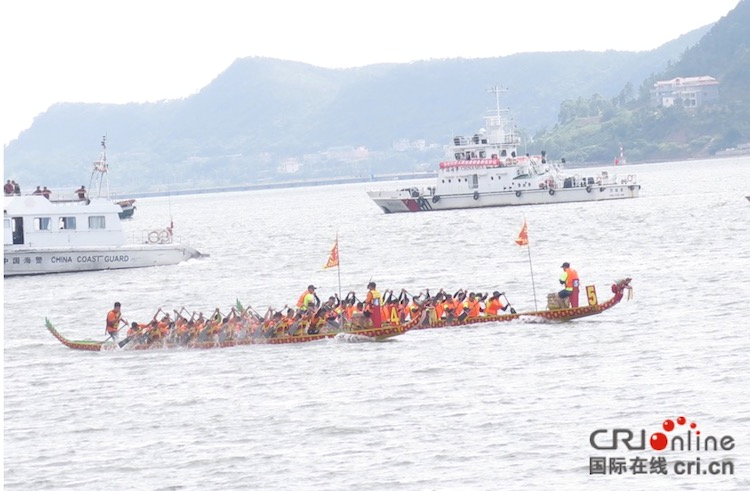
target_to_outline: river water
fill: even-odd
[[[385,215],[366,197],[365,189],[407,185],[403,183],[378,183],[142,199],[126,228],[134,234],[174,223],[177,236],[211,257],[166,267],[4,279],[4,483],[6,489],[140,489],[147,490],[214,489],[746,489],[750,488],[750,391],[748,317],[750,258],[750,158],[630,165],[616,172],[637,175],[643,186],[640,199],[618,201]],[[342,293],[355,289],[361,297],[370,278],[380,289],[504,291],[518,312],[544,306],[547,293],[557,290],[561,262],[570,261],[585,285],[595,285],[601,302],[609,297],[612,280],[632,276],[635,297],[600,315],[563,324],[517,322],[408,332],[384,343],[355,343],[333,340],[297,345],[239,347],[213,350],[170,350],[87,353],[66,349],[43,328],[46,316],[70,339],[103,339],[104,317],[114,301],[122,301],[124,319],[146,321],[159,308],[209,312],[218,307],[226,312],[238,299],[260,311],[293,303],[310,282],[326,297],[340,289],[337,269],[322,270],[338,233],[340,248]],[[593,448],[589,438],[596,429],[646,430],[646,439],[666,420],[682,416],[695,423],[703,436],[733,437],[732,449],[712,451],[640,450]],[[644,473],[592,474],[591,458],[666,458],[668,474]],[[711,461],[731,462],[734,474],[703,474]],[[698,475],[676,474],[676,462],[702,461]],[[525,218],[529,227],[530,251],[513,243]]]

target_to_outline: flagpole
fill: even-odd
[[[535,290],[535,286],[533,273],[533,269],[531,257],[530,246],[530,240],[528,245],[527,243],[527,246],[529,260],[530,272],[532,284],[532,289],[534,297],[535,311],[538,311],[537,303],[537,299]]]
[[[526,219],[524,213],[524,221],[523,225],[516,242],[520,246],[526,246],[528,251],[529,263],[532,286],[533,295],[534,297],[535,311],[538,311],[537,302],[533,272],[533,266],[531,257],[530,246],[530,242],[528,234],[528,227]]]

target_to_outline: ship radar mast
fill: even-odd
[[[102,137],[101,146],[102,148],[100,158],[93,163],[93,168],[89,184],[90,195],[99,198],[104,197],[108,199],[110,195],[108,181],[107,177],[108,173],[108,166],[106,152],[106,135]],[[94,188],[97,191],[94,193]]]
[[[495,94],[496,104],[495,113],[485,117],[487,129],[491,136],[493,143],[508,145],[517,145],[518,141],[515,135],[514,126],[512,120],[503,113],[509,113],[509,109],[501,109],[500,102],[500,94],[507,92],[507,88],[497,85],[487,88],[487,92]]]
[[[507,89],[499,85],[495,85],[486,90],[487,92],[494,93],[496,98],[496,114],[499,118],[501,116],[500,99],[500,94],[507,92]]]

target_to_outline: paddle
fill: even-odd
[[[120,321],[124,324],[114,333],[108,334],[108,337],[101,343],[103,344],[107,342],[111,339],[114,342],[116,342],[116,336],[124,327],[128,326],[128,325],[127,321],[121,318]]]
[[[296,320],[291,324],[287,330],[287,334],[290,336],[294,336],[295,335],[297,331],[301,326],[302,319],[297,319],[299,320]]]
[[[123,347],[131,341],[131,339],[141,332],[141,329],[139,329],[134,335],[130,336],[127,337],[118,343],[118,347],[121,348]]]
[[[511,314],[516,314],[516,310],[511,306],[509,301],[507,297],[503,291],[502,295],[506,300],[507,306],[510,307]]]
[[[131,336],[127,337],[118,343],[118,347],[121,348],[130,342],[133,338],[143,334],[147,327],[147,325],[136,332],[136,333]],[[163,311],[161,307],[155,313],[153,318],[155,320],[159,313]],[[126,326],[123,326],[119,329],[121,329]]]
[[[264,317],[259,314],[249,305],[247,305],[249,306],[241,311],[245,313],[248,312],[254,316],[258,321],[263,321]]]

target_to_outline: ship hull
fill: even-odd
[[[68,248],[24,248],[6,247],[4,253],[4,277],[14,276],[119,269],[171,265],[202,256],[194,248],[170,244],[166,245],[150,244],[148,245],[132,245],[117,247],[83,247],[74,249]]]
[[[459,194],[434,195],[410,192],[405,190],[399,191],[368,191],[369,197],[386,213],[397,213],[493,207],[583,202],[635,198],[639,196],[640,184],[618,184],[608,185],[567,188],[493,192],[482,193],[478,192]]]

